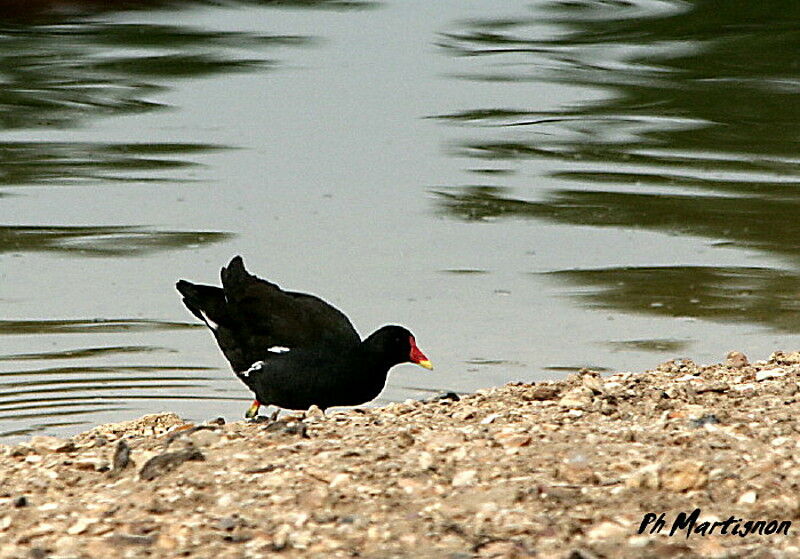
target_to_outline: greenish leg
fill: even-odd
[[[261,404],[258,400],[254,400],[250,407],[248,409],[245,415],[245,419],[250,419],[255,418],[258,414]]]

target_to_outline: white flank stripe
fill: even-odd
[[[264,363],[263,361],[257,361],[250,366],[250,368],[240,374],[245,377],[249,377],[250,374],[259,370],[260,370]]]
[[[267,351],[275,353],[282,353],[289,352],[290,348],[283,346],[271,346]]]
[[[215,331],[217,330],[219,325],[208,317],[208,316],[205,312],[201,311],[200,311],[203,318],[203,319],[210,328]]]

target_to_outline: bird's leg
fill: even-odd
[[[250,407],[248,409],[245,415],[245,419],[250,419],[255,418],[258,414],[261,404],[258,400],[254,400]]]

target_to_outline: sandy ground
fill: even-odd
[[[562,381],[507,385],[464,396],[321,414],[318,409],[266,423],[190,424],[171,414],[147,416],[135,421],[102,426],[67,440],[38,436],[16,446],[0,446],[0,557],[195,557],[219,559],[261,557],[438,557],[457,559],[480,557],[549,557],[571,559],[646,557],[800,557],[800,390],[800,354],[773,354],[769,360],[749,364],[743,355],[734,353],[722,364],[704,367],[688,361],[668,362],[651,371],[603,376],[586,370]]]

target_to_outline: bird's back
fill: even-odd
[[[256,362],[278,359],[282,354],[300,350],[339,352],[358,345],[360,338],[348,318],[340,311],[317,297],[308,294],[285,291],[275,284],[247,272],[241,258],[237,256],[221,270],[222,288],[195,284],[181,280],[177,285],[189,310],[205,322],[214,333],[220,347],[235,372],[239,374],[248,369]],[[248,380],[239,375],[249,386]]]

